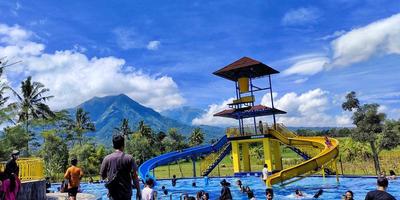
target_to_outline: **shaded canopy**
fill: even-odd
[[[229,80],[236,81],[240,78],[242,77],[255,78],[264,76],[272,74],[279,73],[280,72],[276,70],[263,63],[253,59],[246,57],[244,57],[226,66],[221,69],[214,72],[213,74]]]
[[[269,115],[278,114],[286,114],[286,112],[275,108],[272,108],[261,105],[257,105],[255,106],[251,106],[243,108],[237,109],[227,109],[217,113],[213,115],[215,116],[224,117],[236,119],[245,118],[256,117]]]

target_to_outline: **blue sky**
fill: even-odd
[[[286,124],[300,126],[341,126],[350,124],[349,114],[341,111],[340,104],[345,94],[354,89],[365,104],[375,102],[382,105],[381,110],[387,113],[390,118],[400,118],[400,88],[399,84],[400,64],[400,3],[395,0],[369,1],[347,1],[337,0],[315,1],[183,1],[0,1],[0,53],[12,60],[23,60],[22,64],[6,71],[6,78],[15,88],[25,76],[32,75],[34,79],[43,82],[56,97],[49,103],[56,109],[74,106],[94,96],[124,93],[143,104],[158,110],[163,110],[186,105],[207,110],[194,124],[229,125],[230,121],[212,118],[211,113],[224,108],[223,102],[234,96],[233,83],[214,76],[212,72],[244,56],[252,57],[269,65],[282,72],[272,78],[277,104],[289,114],[279,119]],[[262,102],[262,94],[257,101]]]

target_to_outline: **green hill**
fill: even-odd
[[[170,128],[177,128],[181,133],[187,137],[189,136],[191,132],[195,127],[164,116],[152,109],[144,106],[133,100],[124,94],[113,96],[95,97],[81,104],[75,108],[68,110],[72,113],[74,113],[77,107],[81,107],[88,112],[91,119],[95,124],[96,128],[96,132],[87,134],[88,136],[92,136],[98,141],[106,144],[106,145],[110,144],[111,138],[115,127],[119,127],[123,118],[127,118],[129,120],[129,124],[132,129],[136,129],[139,122],[142,120],[156,132],[161,131],[165,132]],[[224,129],[219,127],[204,126],[200,126],[205,134],[206,141],[215,138],[220,138],[224,133]]]

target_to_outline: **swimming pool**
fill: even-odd
[[[328,200],[335,199],[341,199],[341,196],[348,190],[352,190],[355,195],[355,199],[364,199],[367,192],[376,188],[376,178],[340,178],[339,184],[334,176],[325,178],[319,177],[308,177],[301,180],[285,186],[274,186],[274,199],[282,200],[295,199],[293,194],[296,189],[299,189],[305,193],[306,198],[302,199],[312,199],[312,197],[319,189],[323,189],[323,193],[319,199],[324,199]],[[159,180],[155,188],[158,192],[159,199],[169,199],[171,194],[173,199],[179,199],[182,194],[185,193],[195,196],[197,191],[204,190],[210,194],[210,199],[217,199],[220,193],[220,182],[223,178],[209,178],[207,186],[203,178],[196,179],[178,179],[176,187],[171,187],[171,180]],[[240,179],[245,186],[250,186],[254,193],[257,199],[265,199],[265,186],[259,177],[244,177]],[[100,199],[108,199],[106,195],[107,191],[102,184],[82,184],[81,187],[83,192],[93,194]],[[238,178],[233,177],[224,179],[231,183],[231,190],[233,198],[238,200],[247,199],[247,195],[240,192],[239,188],[235,185]],[[390,180],[388,192],[398,199],[400,198],[400,179],[396,180]],[[168,191],[168,197],[163,195],[161,189],[164,185]],[[192,182],[196,182],[197,187],[192,187]],[[53,185],[53,189],[57,188],[57,185]]]

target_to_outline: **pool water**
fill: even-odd
[[[312,199],[313,195],[320,189],[323,189],[323,193],[319,199],[324,199],[328,200],[337,199],[341,199],[343,194],[348,190],[353,190],[355,197],[354,199],[364,199],[367,192],[376,189],[376,178],[340,178],[339,182],[337,182],[335,177],[329,177],[325,178],[319,177],[308,177],[293,183],[283,186],[274,186],[274,199],[282,200],[295,199],[294,192],[297,188],[305,194],[305,198],[301,199]],[[239,189],[236,185],[236,181],[239,178],[208,178],[208,185],[204,185],[206,181],[202,178],[198,179],[178,179],[176,187],[171,187],[171,180],[158,180],[155,189],[158,193],[159,199],[180,199],[181,195],[185,193],[189,194],[191,196],[195,196],[198,191],[203,190],[210,194],[210,199],[218,199],[220,192],[220,180],[225,179],[232,184],[230,188],[234,200],[248,199],[246,193],[241,193]],[[244,186],[249,186],[253,191],[257,199],[265,199],[265,185],[259,177],[244,177],[240,179]],[[93,194],[100,199],[107,199],[107,191],[104,186],[104,184],[81,184],[81,188],[83,192]],[[389,185],[388,192],[398,199],[400,199],[400,179],[396,180],[390,180]],[[161,190],[161,186],[165,186],[168,191],[168,196],[165,196]],[[59,185],[60,184],[51,186],[54,191]],[[192,187],[192,182],[196,182],[196,187]],[[134,190],[133,198],[136,191]]]

